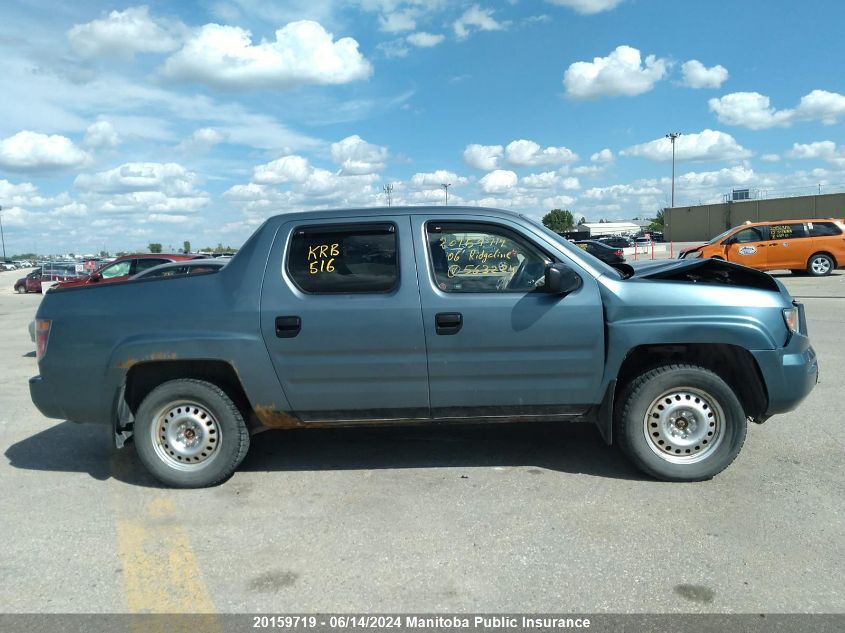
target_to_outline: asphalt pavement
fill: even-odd
[[[589,425],[522,424],[455,428],[351,429],[278,431],[255,435],[247,460],[230,480],[212,489],[181,491],[160,488],[141,466],[132,448],[113,450],[106,428],[43,418],[29,400],[27,379],[38,372],[27,328],[41,296],[14,294],[11,289],[16,273],[0,273],[0,529],[0,604],[3,612],[418,612],[712,612],[777,613],[845,611],[842,566],[845,555],[845,489],[842,398],[845,363],[845,270],[826,278],[779,276],[793,294],[805,302],[810,332],[821,366],[821,382],[797,411],[751,426],[742,453],[731,467],[710,482],[688,484],[660,483],[640,474]]]

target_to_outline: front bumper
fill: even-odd
[[[817,356],[806,335],[794,332],[785,348],[775,350],[761,350],[751,351],[761,371],[768,394],[768,405],[766,417],[794,410],[812,390],[818,381],[819,370]]]

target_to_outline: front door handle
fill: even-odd
[[[275,318],[275,324],[276,336],[279,338],[292,338],[297,336],[301,329],[301,318],[298,316],[280,316]]]
[[[440,335],[450,335],[458,333],[462,326],[463,321],[461,313],[437,313],[435,317],[436,333]]]

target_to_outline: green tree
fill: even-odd
[[[183,252],[187,254],[191,252],[191,245],[190,241],[186,240],[183,243]]]
[[[586,224],[587,222],[587,220],[585,216],[581,216],[580,220],[579,220],[578,224]]]
[[[574,220],[572,214],[569,210],[553,209],[542,218],[542,223],[548,228],[555,232],[560,233],[572,230],[574,224]]]
[[[665,218],[665,212],[663,208],[657,211],[656,217],[652,219],[651,223],[649,226],[649,230],[652,231],[664,232]]]
[[[148,250],[152,253],[161,253],[162,251],[162,247],[161,243],[152,243],[148,244]]]

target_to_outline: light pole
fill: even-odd
[[[442,183],[441,186],[444,189],[445,193],[445,205],[448,206],[448,189],[451,185],[451,183]]]
[[[383,190],[386,194],[389,208],[392,204],[392,193],[394,188],[393,184],[383,184]]]
[[[672,173],[671,206],[673,209],[675,205],[674,202],[675,176],[675,140],[682,134],[679,132],[672,132],[664,136],[670,139],[672,147]]]
[[[2,206],[0,206],[0,241],[2,241],[3,261],[5,262],[6,258],[5,243],[2,224]]]

